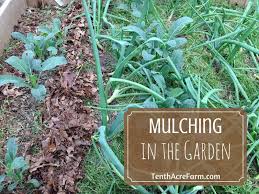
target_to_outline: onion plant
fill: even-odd
[[[206,9],[206,16],[193,8],[193,16],[199,18],[198,22],[193,23],[193,19],[187,16],[176,19],[168,28],[163,22],[156,9],[154,2],[148,0],[140,1],[136,0],[130,2],[130,6],[125,5],[120,5],[120,9],[131,13],[134,23],[122,17],[107,13],[112,2],[109,0],[103,5],[98,1],[92,1],[87,4],[85,0],[82,0],[90,33],[96,67],[100,100],[99,108],[102,114],[102,125],[97,133],[93,136],[93,143],[97,153],[101,158],[110,173],[116,173],[123,181],[124,171],[123,165],[111,148],[108,142],[123,132],[123,117],[124,113],[129,107],[146,108],[205,108],[214,107],[235,108],[239,107],[239,94],[241,94],[250,108],[249,116],[251,119],[249,123],[253,128],[253,131],[258,128],[258,100],[250,107],[251,100],[235,72],[235,69],[231,61],[235,58],[235,52],[241,47],[251,53],[257,62],[255,55],[258,55],[258,49],[250,43],[243,42],[254,31],[245,29],[242,24],[249,18],[248,13],[252,10],[251,2],[243,15],[238,12],[231,12],[231,13],[243,16],[240,20],[238,25],[234,27],[224,26],[221,17],[218,16],[214,18],[213,22],[206,19],[210,17],[214,15],[209,15],[211,7],[209,4],[201,5],[202,9]],[[209,31],[205,33],[209,39],[186,50],[188,52],[195,51],[196,49],[205,48],[212,54],[212,60],[216,60],[220,62],[229,76],[235,89],[237,103],[230,102],[222,97],[222,89],[209,84],[206,80],[199,76],[193,75],[189,75],[183,72],[184,58],[184,53],[183,49],[187,42],[186,34],[190,33],[199,26],[204,26]],[[114,66],[114,72],[104,88],[99,56],[98,47],[102,41],[108,41],[117,60]],[[131,186],[141,193],[151,193],[154,191],[164,193],[196,193],[201,190],[204,190],[202,186],[191,187],[185,186],[161,186],[157,185],[155,188],[136,186]],[[256,139],[258,133],[249,133],[250,142],[249,146],[248,154],[251,158],[250,163],[256,159],[258,163],[258,147],[259,143]],[[114,108],[120,110],[114,120],[107,122],[108,110],[114,110]],[[111,22],[112,19],[122,21],[129,25],[118,27]],[[121,98],[131,98],[128,104],[117,104]],[[101,34],[104,24],[112,31],[108,34]],[[229,50],[231,54],[230,59],[226,59],[224,53],[225,48]],[[96,147],[96,142],[100,144],[100,148]],[[255,28],[254,22],[250,27]],[[218,9],[214,9],[214,11],[223,11]],[[89,8],[92,8],[92,16]],[[190,5],[193,7],[198,5]]]

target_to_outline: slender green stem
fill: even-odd
[[[85,15],[88,23],[88,27],[90,32],[92,45],[93,52],[96,65],[96,69],[98,86],[99,92],[100,102],[100,106],[102,109],[101,111],[102,125],[106,126],[107,124],[107,112],[106,107],[107,109],[106,96],[104,90],[103,77],[101,67],[100,58],[98,49],[96,41],[96,36],[93,27],[90,15],[89,9],[87,5],[86,0],[82,0],[83,6],[85,11]]]
[[[165,101],[165,98],[163,97],[159,94],[143,85],[135,82],[123,79],[115,78],[110,78],[110,82],[118,82],[132,85],[136,87],[137,89],[142,90],[151,94],[155,97],[160,100]]]

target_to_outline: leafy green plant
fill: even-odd
[[[0,175],[0,192],[7,187],[8,191],[12,191],[16,189],[18,187],[22,187],[24,184],[24,174],[29,167],[27,162],[25,161],[24,157],[18,156],[17,157],[18,146],[17,146],[15,138],[10,138],[7,143],[7,148],[4,162],[0,161],[1,165],[3,166],[5,170],[4,174]],[[35,187],[39,187],[40,186],[39,182],[35,179],[31,179],[25,184],[31,185]]]
[[[38,34],[29,33],[25,35],[19,32],[12,32],[12,34],[11,34],[13,38],[23,42],[26,49],[27,50],[31,50],[35,52],[37,58],[43,60],[50,56],[54,56],[58,54],[59,47],[63,44],[64,34],[67,32],[63,32],[61,28],[61,22],[59,19],[55,18],[53,21],[52,26],[39,26],[38,29]]]
[[[211,7],[209,2],[201,2],[194,4],[187,1],[192,11],[191,15],[195,17],[195,22],[188,29],[184,28],[191,23],[192,19],[185,16],[173,22],[168,29],[163,23],[152,1],[145,0],[128,1],[119,5],[119,9],[126,11],[136,18],[125,18],[107,13],[111,1],[106,1],[105,8],[102,17],[98,14],[98,18],[102,18],[104,23],[110,28],[111,32],[107,35],[100,34],[100,21],[95,14],[96,7],[92,7],[93,13],[93,27],[88,4],[83,0],[84,10],[91,33],[93,48],[95,55],[97,72],[101,70],[97,46],[100,41],[107,40],[112,42],[113,53],[118,60],[114,67],[114,71],[105,88],[105,93],[100,93],[100,99],[108,99],[106,103],[102,102],[99,108],[107,116],[107,110],[119,112],[113,121],[107,122],[107,117],[102,117],[105,121],[93,138],[94,148],[110,174],[115,174],[123,180],[124,170],[121,160],[117,157],[118,153],[113,150],[108,141],[112,140],[123,131],[123,116],[128,107],[149,108],[167,108],[171,107],[198,108],[218,107],[231,108],[236,108],[241,106],[239,95],[243,96],[247,104],[243,107],[249,114],[249,128],[252,130],[248,132],[249,143],[248,148],[248,166],[258,166],[258,99],[251,104],[252,97],[248,96],[245,85],[241,82],[236,70],[234,61],[238,51],[241,47],[250,53],[254,63],[258,67],[256,56],[259,51],[252,43],[244,43],[256,28],[256,19],[247,14],[253,9],[251,0],[243,13],[227,9],[222,10],[216,7]],[[215,62],[220,63],[235,88],[236,102],[232,102],[224,96],[224,88],[214,88],[214,84],[210,84],[203,77],[182,72],[184,59],[182,47],[187,43],[185,34],[197,32],[202,38],[203,43],[195,44],[186,51],[190,52],[202,47],[212,54],[206,63],[211,64]],[[151,187],[134,186],[133,189],[141,193],[197,193],[205,189],[201,186],[157,186]],[[224,25],[232,14],[237,15],[240,19],[234,28],[231,23]],[[123,22],[123,26],[116,28],[108,18]],[[247,23],[246,19],[252,21],[250,27],[244,31],[243,27]],[[217,193],[213,186],[211,186],[213,193]],[[98,89],[104,90],[103,83]],[[92,6],[96,6],[96,1],[92,1]],[[100,76],[97,81],[104,82]],[[201,9],[206,9],[203,13],[199,13]],[[204,51],[197,50],[197,55]],[[259,7],[257,2],[257,13]],[[199,6],[198,11],[195,6]],[[125,27],[125,23],[130,24]],[[117,180],[113,179],[113,184]],[[96,143],[100,144],[99,148]]]
[[[25,75],[25,79],[12,75],[0,75],[0,86],[7,84],[13,84],[18,87],[21,87],[30,88],[31,92],[31,93],[36,100],[39,101],[43,100],[46,94],[46,89],[44,85],[43,84],[39,84],[39,82],[42,72],[48,71],[53,69],[61,65],[67,64],[67,60],[62,56],[56,56],[50,57],[44,61],[35,58],[35,54],[32,50],[28,50],[23,53],[22,58],[20,58],[16,56],[12,56],[5,61],[7,63],[17,70]]]

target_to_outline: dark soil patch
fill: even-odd
[[[62,21],[62,27],[70,26],[64,46],[68,64],[57,70],[43,76],[42,83],[45,83],[49,94],[43,103],[37,104],[26,89],[21,89],[10,86],[0,87],[0,107],[1,105],[0,129],[4,129],[2,137],[0,141],[0,146],[4,149],[4,143],[8,137],[13,136],[18,137],[20,148],[20,153],[26,157],[30,164],[29,177],[38,179],[41,183],[41,187],[32,193],[77,193],[76,183],[83,177],[82,163],[88,148],[91,143],[91,136],[98,125],[97,120],[98,116],[93,110],[89,109],[84,106],[84,99],[91,99],[96,102],[97,100],[96,77],[93,72],[83,72],[77,71],[86,63],[93,64],[91,49],[88,39],[86,22],[84,18],[74,16],[81,14],[83,9],[79,0],[77,1],[66,9]],[[52,21],[52,19],[61,14],[56,7],[49,7],[46,9],[28,9],[14,30],[25,33],[31,32],[35,32],[38,26],[43,23]],[[0,59],[3,68],[0,68],[0,73],[10,73],[21,76],[21,74],[3,62],[5,59],[13,55],[20,56],[24,50],[23,45],[17,41],[11,40],[9,49],[7,48]],[[28,191],[20,190],[15,193],[28,193]],[[6,129],[13,129],[10,132]]]

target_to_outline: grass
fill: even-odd
[[[106,167],[100,159],[98,155],[96,154],[96,150],[92,147],[87,154],[87,155],[86,159],[84,163],[85,173],[85,178],[78,185],[78,186],[80,190],[80,194],[90,194],[94,193],[103,194],[108,192],[106,191],[111,191],[111,193],[119,193],[124,194],[129,193],[133,193],[131,188],[124,183],[121,179],[116,176],[110,174]],[[123,150],[123,139],[120,137],[118,137],[111,142],[111,146],[115,151],[115,152],[119,154],[120,159],[124,158],[123,157],[123,153],[119,150]],[[100,174],[102,177],[102,179],[100,179]]]
[[[211,50],[209,44],[205,39],[216,40],[209,42],[217,47],[218,42],[226,39],[221,36],[232,37],[238,33],[229,33],[240,27],[245,28],[247,31],[237,38],[237,40],[246,40],[247,44],[257,49],[259,45],[258,38],[258,31],[250,31],[249,29],[254,27],[253,21],[256,20],[256,16],[251,13],[249,9],[244,12],[243,8],[231,6],[224,1],[219,0],[215,1],[200,1],[205,3],[199,5],[193,1],[177,1],[165,0],[156,5],[158,12],[161,13],[161,18],[167,26],[171,21],[183,16],[191,16],[194,20],[194,25],[188,29],[184,31],[188,40],[188,43],[184,50],[185,55],[182,75],[198,75],[203,81],[208,83],[213,88],[218,88],[222,90],[219,95],[220,98],[226,101],[228,105],[239,107],[247,107],[257,98],[259,85],[258,73],[259,71],[256,57],[252,57],[251,52],[247,51],[248,46],[238,42],[239,47],[230,42],[218,51]],[[111,187],[113,190],[109,193],[125,193],[129,192],[129,188],[122,181],[118,180],[117,176],[113,177],[100,161],[96,154],[93,147],[89,154],[87,155],[85,168],[86,176],[79,186],[82,193],[107,193]],[[241,186],[209,187],[205,189],[208,193],[252,193],[255,187],[255,182],[250,178],[245,185]],[[120,28],[135,22],[133,17],[127,12],[116,9],[116,5],[109,12],[108,16],[113,16],[109,18],[116,27]],[[127,104],[138,101],[136,96],[128,97],[122,98],[116,99],[117,105],[108,105],[110,107],[119,109]],[[123,149],[120,149],[123,142],[113,138],[111,146],[116,155],[123,161]],[[145,92],[153,92],[145,88],[138,84],[143,82],[139,78],[133,82],[112,78],[111,81],[125,83],[142,88]],[[153,95],[162,100],[161,96],[154,93]],[[131,60],[131,58],[125,58],[123,62]],[[224,107],[220,102],[216,107]],[[113,32],[105,29],[108,34]],[[92,169],[101,169],[97,172]],[[115,1],[113,5],[121,1]],[[247,41],[248,36],[251,42]],[[239,48],[240,45],[245,48]],[[114,184],[115,179],[117,184]],[[242,17],[248,20],[242,19]],[[116,138],[124,136],[122,135]]]

